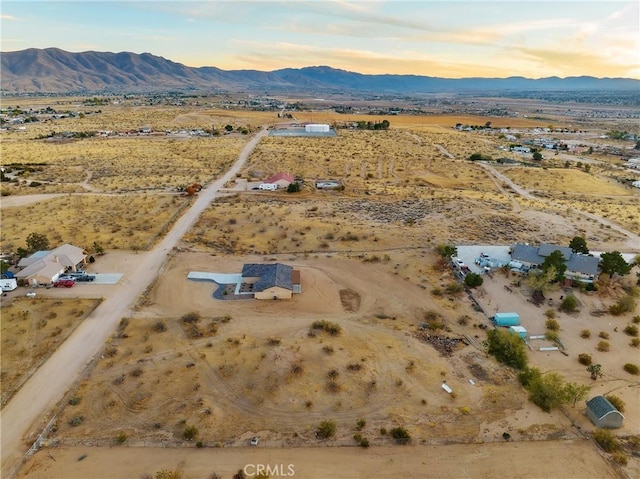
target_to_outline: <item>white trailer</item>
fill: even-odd
[[[3,292],[7,292],[15,290],[17,287],[17,281],[14,277],[9,279],[0,279],[0,283],[1,289]]]

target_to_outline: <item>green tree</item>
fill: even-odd
[[[411,437],[409,433],[405,428],[401,427],[396,427],[390,430],[390,435],[395,439],[398,444],[406,444],[410,441]]]
[[[623,276],[631,272],[632,266],[625,261],[620,252],[614,250],[613,252],[603,253],[600,260],[599,267],[602,272],[612,276],[616,274]]]
[[[555,268],[555,281],[561,281],[567,268],[565,259],[561,251],[556,250],[547,256],[541,266],[542,272],[547,272],[551,266]]]
[[[93,249],[96,254],[101,255],[104,253],[104,249],[102,245],[96,241],[94,241],[93,246],[92,244]]]
[[[573,295],[569,293],[562,301],[559,307],[560,310],[568,313],[575,312],[577,309],[578,303],[577,298]]]
[[[552,265],[547,271],[537,270],[532,271],[528,273],[527,279],[527,283],[535,293],[536,292],[544,294],[551,286],[551,281],[555,280],[556,274],[556,269]]]
[[[187,440],[192,440],[197,436],[199,432],[196,426],[194,425],[187,425],[184,430],[183,435],[183,437]]]
[[[27,250],[30,255],[38,251],[45,251],[49,249],[49,241],[46,235],[38,233],[32,232],[26,237]]]
[[[534,152],[532,156],[533,160],[537,161],[541,161],[543,159],[543,155],[539,152]]]
[[[571,382],[573,383],[566,383],[564,393],[566,397],[567,402],[572,402],[572,405],[574,408],[577,402],[578,401],[584,400],[587,396],[592,386]]]
[[[528,388],[529,392],[529,398],[533,403],[537,405],[546,412],[550,412],[553,408],[557,407],[566,402],[565,383],[563,379],[558,373],[550,372],[535,379],[530,383]]]
[[[479,161],[484,159],[483,155],[480,153],[474,153],[470,155],[469,160],[472,161]]]
[[[465,276],[464,280],[465,284],[466,285],[470,288],[475,288],[480,286],[483,284],[483,280],[482,276],[476,273],[470,273]]]
[[[587,246],[586,240],[582,237],[576,236],[570,241],[569,246],[574,253],[589,254],[589,250]]]
[[[436,249],[439,255],[444,259],[449,259],[452,257],[457,255],[457,249],[455,246],[449,245],[438,245]]]
[[[288,193],[296,193],[300,191],[300,184],[297,182],[293,182],[288,185],[287,190]]]
[[[498,361],[518,369],[524,369],[527,364],[527,358],[526,347],[523,341],[518,335],[510,333],[509,331],[501,329],[488,330],[487,349],[488,353],[494,355]]]
[[[229,132],[233,131],[233,126],[229,124],[227,124],[227,126],[226,124],[224,128],[225,130],[225,131]]]

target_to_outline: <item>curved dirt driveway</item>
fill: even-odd
[[[106,299],[76,330],[49,359],[22,387],[2,410],[0,414],[2,477],[10,477],[18,464],[26,448],[22,438],[32,424],[60,400],[85,366],[104,345],[108,337],[116,328],[121,318],[127,315],[129,308],[161,271],[167,255],[212,201],[218,197],[219,190],[238,173],[250,154],[263,136],[268,135],[268,130],[264,129],[253,138],[242,150],[238,159],[228,172],[200,192],[198,198],[154,249],[146,253],[135,270],[122,283],[116,292]]]

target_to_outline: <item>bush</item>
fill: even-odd
[[[520,382],[524,388],[528,388],[532,382],[538,380],[541,376],[539,369],[526,367],[519,373],[518,378]]]
[[[628,462],[628,458],[626,454],[624,452],[620,451],[615,451],[612,455],[613,458],[615,462],[623,466],[626,466]]]
[[[547,319],[545,323],[546,329],[550,330],[551,331],[559,331],[560,327],[560,326],[557,320],[553,319]]]
[[[621,315],[625,313],[634,311],[636,307],[636,300],[632,294],[628,294],[618,300],[618,302],[611,306],[610,305],[609,312],[613,315]]]
[[[622,399],[615,395],[611,394],[605,396],[607,400],[609,400],[613,405],[619,412],[624,413],[626,404],[625,403]]]
[[[153,331],[158,332],[163,332],[167,330],[167,326],[165,321],[161,320],[158,320],[153,324],[152,329]]]
[[[320,320],[312,322],[311,328],[315,330],[316,329],[321,330],[333,336],[338,336],[341,332],[341,328],[338,324],[334,323],[324,320]]]
[[[193,439],[197,436],[199,432],[196,426],[192,425],[186,425],[183,434],[184,439],[189,440],[189,441]]]
[[[632,317],[632,321],[635,325],[636,324],[640,323],[640,315],[639,315]]]
[[[390,434],[395,440],[399,444],[408,444],[411,438],[410,435],[406,429],[402,427],[396,427],[390,430]]]
[[[588,366],[592,364],[592,358],[590,354],[584,353],[582,353],[578,355],[578,361],[582,364],[586,366]]]
[[[635,347],[639,347],[640,345],[640,338],[633,338],[630,343],[631,346]]]
[[[470,288],[475,288],[481,286],[483,283],[483,277],[476,273],[470,273],[465,276],[464,281],[465,285],[469,287]]]
[[[593,433],[593,437],[596,442],[607,452],[612,452],[617,451],[620,447],[616,438],[610,430],[597,428]]]
[[[630,363],[626,363],[623,368],[626,372],[633,375],[637,375],[640,374],[640,368],[635,364]]]
[[[68,403],[70,405],[74,405],[72,406],[78,405],[81,401],[81,397],[77,396],[71,398]]]
[[[461,284],[458,284],[460,283],[454,281],[454,282],[449,283],[445,288],[445,293],[449,295],[457,295],[461,293],[463,289]]]
[[[191,312],[186,314],[181,317],[181,320],[186,323],[194,323],[198,322],[201,318],[200,314],[196,312]]]
[[[629,325],[625,327],[624,331],[627,335],[635,337],[639,336],[638,335],[638,327],[634,325]]]
[[[596,349],[601,352],[607,352],[610,350],[610,346],[609,342],[605,341],[600,341],[597,346]]]
[[[609,333],[602,331],[599,333],[599,337],[603,339],[609,339]]]
[[[125,432],[121,431],[116,438],[116,442],[119,444],[123,444],[128,438],[127,434]]]
[[[71,418],[68,422],[69,425],[73,427],[79,426],[79,425],[83,423],[84,419],[84,416],[79,415]]]
[[[327,439],[334,436],[336,432],[336,425],[334,421],[326,420],[321,422],[316,432],[317,437],[323,439]]]
[[[358,419],[356,423],[356,426],[358,430],[362,430],[366,425],[366,421],[363,419]]]
[[[512,334],[508,331],[495,329],[488,331],[488,349],[488,353],[494,355],[498,361],[518,369],[524,369],[527,364],[527,358],[526,347],[521,338],[517,335]]]
[[[553,309],[549,309],[543,314],[549,319],[553,319],[556,317],[556,313]]]
[[[385,429],[384,427],[380,429],[380,434],[383,436],[385,436],[387,433],[386,427]]]
[[[567,313],[571,313],[576,311],[577,310],[578,302],[574,295],[568,295],[568,296],[564,298],[559,307],[560,310]]]
[[[588,330],[584,329],[586,330],[581,330],[580,335],[583,338],[587,339],[591,337],[591,333],[590,330]]]

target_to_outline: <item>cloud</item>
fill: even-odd
[[[0,14],[0,20],[7,21],[14,21],[18,20],[17,18],[11,15],[4,14]]]
[[[611,57],[585,51],[572,51],[556,49],[528,48],[520,47],[514,49],[514,53],[533,64],[532,69],[540,71],[554,72],[558,75],[566,76],[583,75],[590,75],[602,77],[624,77],[637,76],[638,63],[615,63],[611,61]]]

